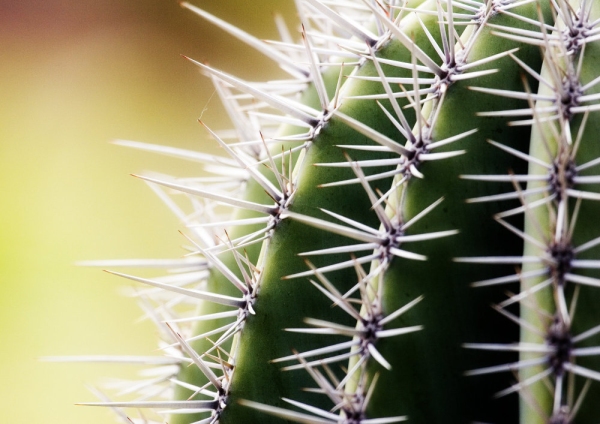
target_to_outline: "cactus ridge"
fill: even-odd
[[[201,162],[208,176],[189,180],[157,175],[140,176],[188,227],[189,254],[182,260],[100,261],[88,264],[106,267],[166,267],[169,275],[150,279],[109,271],[149,287],[138,294],[143,310],[160,331],[165,358],[129,358],[155,367],[147,379],[121,390],[134,400],[115,402],[99,392],[102,401],[90,405],[110,406],[124,422],[158,422],[156,417],[127,418],[125,407],[170,414],[170,423],[221,424],[237,423],[378,424],[402,422],[589,423],[599,420],[600,411],[591,399],[600,395],[599,301],[600,235],[596,235],[600,177],[593,172],[600,162],[596,113],[600,108],[600,3],[592,0],[337,0],[296,0],[302,25],[299,43],[278,18],[282,42],[264,42],[185,1],[181,5],[266,55],[293,79],[266,83],[247,82],[187,57],[214,83],[235,130],[218,132],[199,122],[228,156],[217,156],[125,140],[117,144]]]

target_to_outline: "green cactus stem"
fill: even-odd
[[[599,209],[600,120],[600,3],[592,0],[330,0],[296,0],[301,26],[297,43],[280,24],[283,42],[265,43],[188,3],[181,5],[265,54],[293,78],[275,83],[246,82],[189,58],[213,83],[233,123],[237,138],[234,142],[200,122],[226,155],[215,156],[134,142],[120,144],[203,162],[209,177],[192,180],[140,175],[189,227],[190,254],[183,260],[166,262],[172,273],[152,280],[109,271],[148,286],[146,314],[157,323],[169,364],[150,357],[148,364],[162,364],[153,381],[133,387],[134,400],[92,402],[112,408],[124,419],[130,408],[161,412],[171,424],[303,423],[308,424],[459,423],[472,422],[538,424],[596,423],[600,418],[600,326],[600,232]],[[191,200],[192,214],[170,199],[173,191]],[[162,263],[106,261],[94,264],[108,267]],[[146,411],[133,422],[159,422],[161,416]]]

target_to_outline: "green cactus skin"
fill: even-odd
[[[216,177],[211,185],[142,176],[178,214],[185,216],[160,187],[186,193],[205,214],[188,236],[194,256],[175,264],[190,269],[154,281],[112,272],[160,289],[149,298],[148,314],[160,328],[171,367],[158,372],[155,400],[147,400],[152,386],[141,385],[136,401],[94,403],[114,408],[124,418],[123,408],[148,408],[170,413],[170,424],[322,423],[351,424],[475,422],[537,424],[596,423],[600,418],[600,409],[594,399],[600,397],[600,274],[596,161],[600,163],[599,131],[600,3],[592,0],[486,1],[347,1],[297,0],[303,39],[297,46],[287,40],[280,49],[261,42],[189,4],[182,5],[263,52],[299,81],[295,84],[249,84],[190,59],[212,78],[237,130],[239,144],[226,142],[206,127],[230,157],[219,158],[131,142],[120,144],[203,161]],[[223,218],[213,210],[226,210]]]

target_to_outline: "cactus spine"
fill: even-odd
[[[371,424],[400,422],[591,423],[600,420],[600,408],[592,400],[600,394],[600,331],[598,191],[595,168],[600,162],[598,131],[600,4],[591,0],[505,0],[345,1],[297,0],[303,41],[274,44],[263,43],[188,3],[182,5],[262,51],[296,79],[275,84],[248,83],[189,59],[213,80],[234,124],[238,141],[226,143],[222,135],[205,127],[228,156],[216,157],[133,142],[121,144],[206,162],[214,177],[190,181],[142,176],[189,226],[192,256],[169,264],[187,270],[150,280],[110,271],[153,287],[148,293],[148,313],[162,332],[167,359],[151,358],[147,362],[163,365],[156,380],[138,387],[139,397],[133,401],[95,403],[116,408],[154,408],[171,414],[170,423],[304,423]],[[165,188],[187,194],[196,210],[189,216],[170,199]],[[109,262],[111,266],[136,264]]]

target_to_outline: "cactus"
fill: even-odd
[[[246,82],[189,58],[213,82],[235,128],[222,134],[201,122],[225,154],[217,156],[129,141],[118,144],[203,162],[208,176],[183,180],[162,176],[140,176],[188,226],[189,253],[184,259],[161,261],[109,261],[94,263],[103,266],[165,266],[171,273],[152,279],[108,271],[150,287],[140,293],[146,315],[157,323],[165,356],[130,359],[157,366],[152,378],[132,386],[133,400],[114,401],[104,395],[95,405],[110,406],[127,422],[159,422],[144,411],[138,419],[126,418],[127,407],[170,414],[170,424],[330,423],[354,424],[470,422],[538,424],[594,423],[600,421],[600,340],[600,227],[598,219],[600,145],[597,141],[600,104],[600,2],[593,0],[296,0],[302,24],[300,41],[294,40],[279,20],[283,42],[263,42],[186,2],[181,5],[261,51],[291,76],[289,80],[265,83]],[[171,194],[191,200],[191,213]]]

